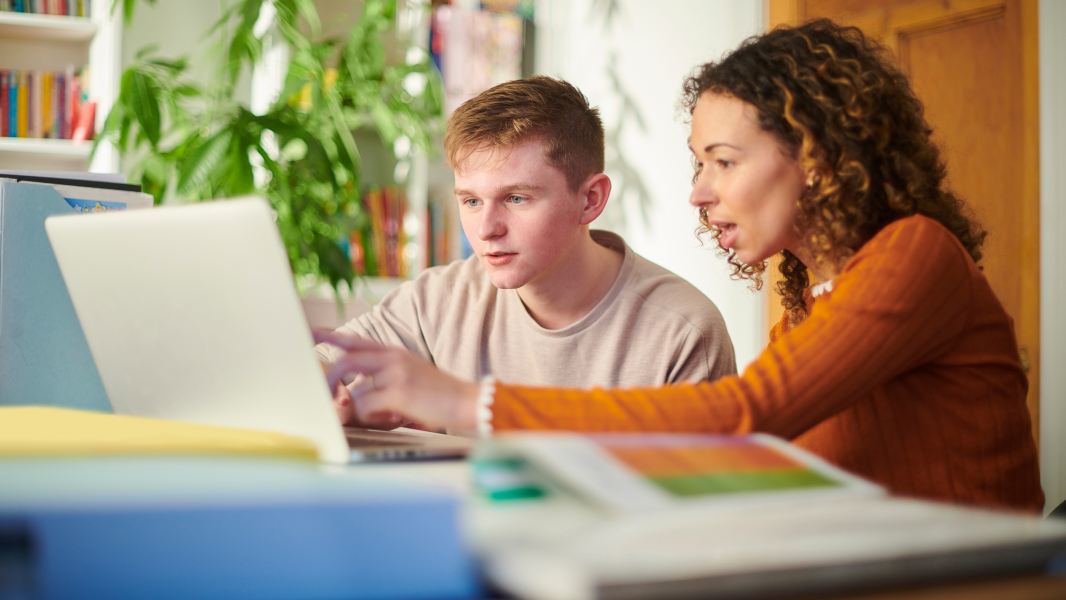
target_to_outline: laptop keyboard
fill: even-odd
[[[389,441],[380,439],[357,436],[347,436],[347,439],[349,446],[360,448],[375,447],[384,447],[407,446],[413,445],[409,442]]]

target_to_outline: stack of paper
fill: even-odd
[[[764,437],[732,437],[681,435],[612,435],[581,437],[570,434],[508,434],[487,443],[474,473],[485,498],[470,510],[469,530],[474,546],[485,561],[487,576],[509,595],[530,600],[586,600],[620,598],[738,598],[812,596],[964,578],[1010,576],[1066,570],[1060,557],[1066,556],[1066,521],[886,496],[882,489],[845,473],[780,440]]]

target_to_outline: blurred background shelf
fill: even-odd
[[[59,139],[9,138],[0,138],[0,153],[27,153],[39,155],[54,155],[58,157],[72,157],[87,159],[92,149],[92,142],[84,142],[76,144],[70,140]],[[37,160],[47,160],[47,157],[38,157]]]
[[[30,14],[0,11],[0,39],[40,40],[51,41],[75,41],[88,42],[94,37],[97,31],[97,26],[90,18],[49,15]]]
[[[345,294],[339,307],[333,290],[325,283],[308,289],[301,290],[301,300],[304,312],[309,324],[313,328],[334,329],[365,312],[369,311],[374,305],[406,280],[399,278],[365,277],[357,280],[354,293]]]

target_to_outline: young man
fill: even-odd
[[[391,346],[402,347],[430,361],[445,372],[474,382],[489,373],[504,382],[584,388],[653,386],[682,381],[713,380],[736,371],[733,350],[722,317],[712,302],[689,283],[634,253],[618,235],[588,228],[604,209],[612,187],[604,171],[604,132],[598,113],[576,87],[548,77],[533,77],[498,85],[463,104],[449,119],[444,144],[448,163],[455,173],[455,190],[462,226],[475,254],[467,260],[429,269],[386,296],[373,310],[337,329]],[[341,390],[336,403],[342,423],[352,420],[351,402]],[[316,348],[323,363],[332,364],[343,352],[322,344]],[[399,423],[367,423],[373,427],[395,426]]]

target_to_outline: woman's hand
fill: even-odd
[[[436,428],[477,429],[477,400],[481,389],[478,384],[461,381],[441,372],[431,364],[401,349],[385,347],[364,339],[334,332],[314,332],[315,342],[332,344],[346,352],[327,372],[327,380],[331,389],[337,390],[342,378],[349,373],[363,374],[366,378],[358,394],[348,394],[356,422],[363,423],[376,423],[405,421],[414,421]],[[338,393],[338,416],[344,416],[343,398]]]

